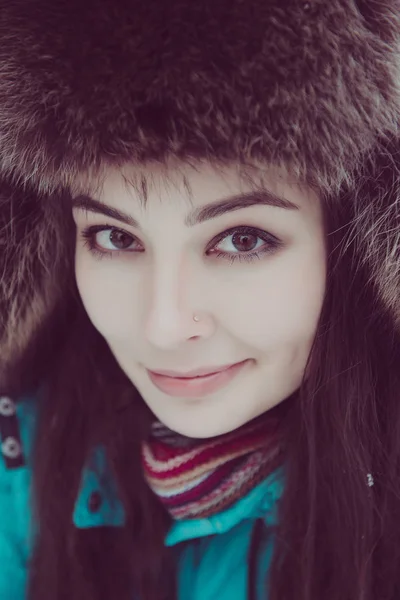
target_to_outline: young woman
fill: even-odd
[[[221,0],[120,1],[26,0],[1,3],[0,37],[1,310],[0,479],[0,597],[9,600],[395,600],[400,595],[400,530],[399,173],[399,77],[400,7],[396,1],[338,0],[329,1]]]

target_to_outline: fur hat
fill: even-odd
[[[334,197],[347,190],[360,209],[353,229],[361,260],[367,261],[380,294],[400,324],[400,208],[399,201],[400,163],[398,156],[400,105],[400,8],[398,0],[111,0],[0,0],[0,177],[9,182],[0,192],[0,216],[3,234],[0,243],[6,250],[1,257],[0,309],[5,317],[0,344],[0,360],[4,364],[21,351],[58,296],[51,246],[56,236],[44,214],[45,197],[73,184],[79,174],[100,172],[104,167],[134,161],[202,158],[220,161],[257,161],[286,165],[299,177]]]

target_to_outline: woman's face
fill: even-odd
[[[325,290],[326,268],[325,237],[320,201],[310,189],[301,188],[276,171],[260,172],[256,183],[242,178],[235,167],[217,170],[203,163],[195,169],[186,166],[168,172],[168,180],[161,166],[133,167],[122,172],[110,171],[95,198],[75,197],[73,213],[77,228],[76,277],[82,301],[93,324],[105,339],[121,367],[155,415],[171,429],[191,437],[210,437],[233,430],[273,407],[291,395],[300,385],[315,333]],[[235,363],[244,363],[212,377],[181,379],[191,371],[202,369],[209,373]],[[141,202],[141,187],[128,182],[141,179],[147,184],[147,203]],[[149,371],[175,371],[175,377],[152,376]]]

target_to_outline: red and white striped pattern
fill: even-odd
[[[208,517],[227,508],[247,493],[281,464],[282,460],[281,441],[279,419],[267,412],[260,417],[232,432],[206,440],[194,440],[173,432],[160,423],[154,423],[150,440],[142,444],[143,467],[147,482],[174,519],[180,520]]]

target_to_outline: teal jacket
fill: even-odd
[[[167,546],[178,546],[178,600],[249,600],[248,586],[249,570],[249,551],[255,524],[264,523],[258,542],[255,576],[255,599],[266,599],[263,582],[271,561],[273,549],[273,538],[272,527],[277,523],[277,507],[283,486],[283,474],[280,468],[266,479],[232,507],[210,518],[174,522],[165,540]],[[32,476],[32,450],[37,419],[37,405],[34,398],[25,398],[17,403],[14,416],[0,416],[0,420],[11,418],[19,426],[20,442],[24,459],[24,465],[10,468],[6,458],[10,445],[10,436],[2,430],[2,456],[0,462],[0,599],[5,600],[24,600],[27,596],[27,577],[36,533],[30,507]],[[104,452],[98,447],[83,472],[80,489],[76,500],[73,521],[77,528],[89,528],[105,526],[120,527],[124,522],[124,509],[115,491],[111,476],[107,471]]]

